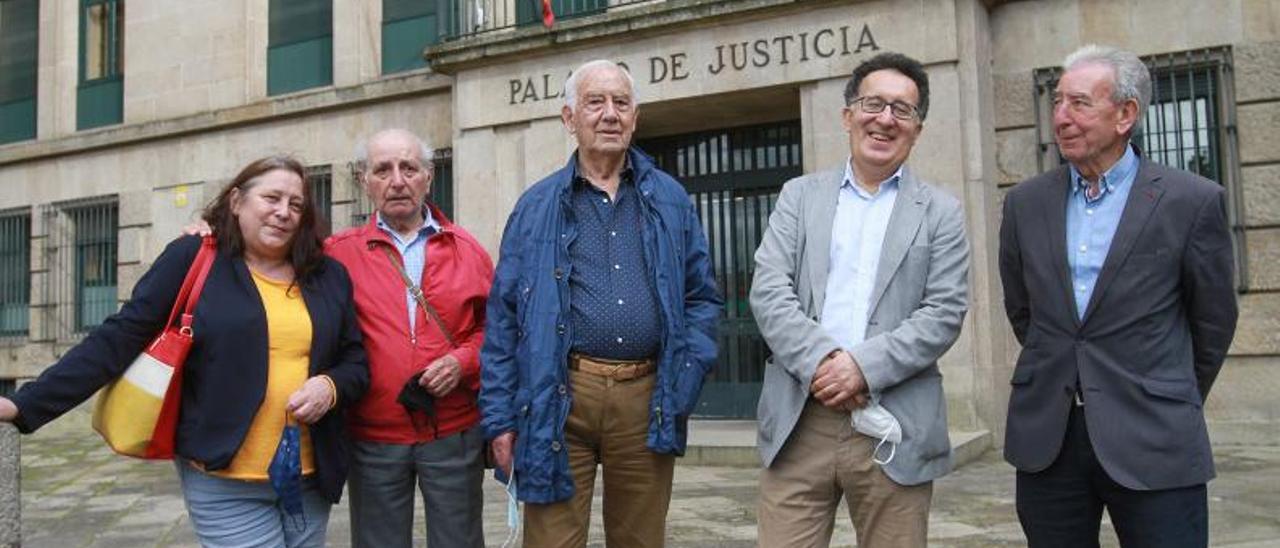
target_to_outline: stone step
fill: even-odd
[[[685,456],[677,460],[677,464],[691,466],[726,466],[759,467],[759,459],[756,447],[757,422],[753,420],[690,420],[688,431],[688,444]],[[949,433],[952,444],[954,465],[958,468],[975,460],[993,446],[990,431],[953,431]]]

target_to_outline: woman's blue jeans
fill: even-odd
[[[195,533],[202,547],[323,547],[331,504],[320,492],[312,478],[304,478],[303,499],[303,516],[291,516],[284,512],[269,482],[254,482],[216,477],[198,470],[184,460],[175,460],[187,511]]]

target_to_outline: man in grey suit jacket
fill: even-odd
[[[1016,507],[1030,547],[1098,547],[1100,516],[1106,507],[1122,546],[1207,546],[1206,482],[1215,475],[1202,406],[1230,345],[1237,318],[1232,272],[1233,260],[1222,187],[1193,174],[1161,166],[1139,156],[1127,143],[1150,99],[1152,81],[1144,64],[1133,53],[1088,45],[1067,57],[1054,97],[1054,133],[1066,165],[1017,185],[1006,198],[1000,235],[1000,266],[1008,318],[1023,348],[1013,371],[1004,457],[1017,468]]]
[[[921,181],[903,166],[922,128],[928,105],[928,78],[919,62],[899,54],[881,54],[856,67],[846,88],[842,122],[850,137],[851,160],[836,170],[796,178],[784,186],[758,251],[751,295],[752,309],[773,356],[767,365],[759,407],[759,448],[765,468],[760,479],[759,542],[771,548],[825,546],[829,544],[840,497],[846,498],[860,547],[924,547],[933,481],[951,468],[945,401],[937,361],[958,336],[967,307],[967,248],[962,207],[956,199]]]

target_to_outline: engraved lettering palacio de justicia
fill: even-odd
[[[682,81],[691,78],[714,78],[730,73],[752,70],[764,70],[796,63],[803,63],[876,51],[880,48],[868,24],[857,26],[845,25],[719,44],[705,50],[690,52],[680,51],[650,56],[641,62],[621,60],[616,61],[631,71],[637,82],[652,84]],[[514,105],[539,102],[563,97],[563,84],[569,74],[546,72],[541,74],[508,79],[508,105]]]

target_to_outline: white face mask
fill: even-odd
[[[509,530],[509,534],[506,540],[502,543],[502,548],[513,546],[517,539],[520,526],[520,513],[515,474],[514,469],[505,488],[508,497],[507,512],[508,512],[507,523]]]
[[[872,458],[874,462],[883,466],[891,462],[896,453],[896,445],[902,442],[902,432],[900,422],[885,408],[880,404],[877,397],[866,407],[852,412],[852,426],[858,432],[880,440],[873,451]],[[890,444],[889,456],[882,461],[878,456],[882,446],[886,443]]]

